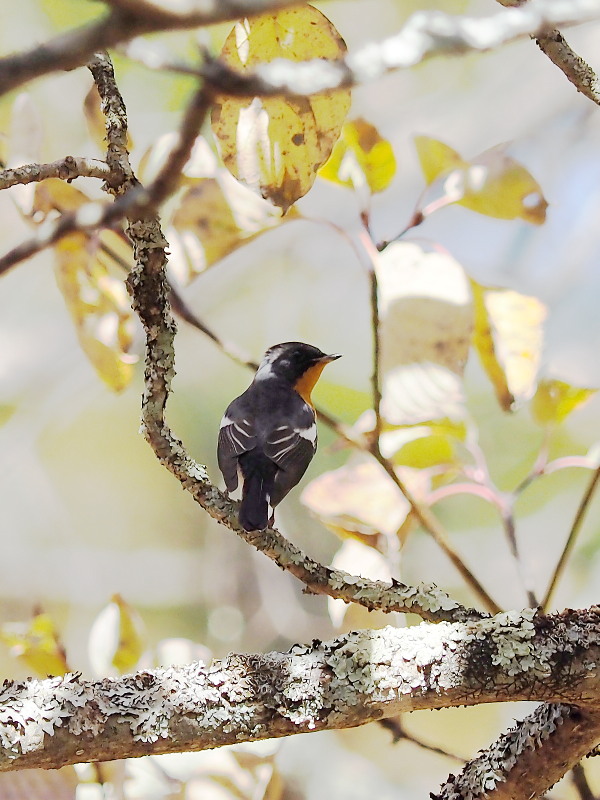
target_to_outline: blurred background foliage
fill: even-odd
[[[332,637],[341,630],[403,622],[302,594],[300,584],[204,515],[159,465],[139,434],[141,333],[129,315],[119,270],[129,255],[121,238],[109,233],[58,256],[46,251],[2,276],[0,288],[0,498],[3,556],[0,562],[0,663],[7,678],[78,668],[88,676],[243,651],[285,649],[294,642]],[[369,206],[374,241],[393,239],[433,197],[436,173],[424,153],[426,146],[458,166],[500,145],[533,176],[548,205],[544,219],[498,219],[466,202],[438,209],[386,252],[438,253],[446,276],[455,268],[453,326],[459,302],[481,304],[483,287],[497,287],[502,298],[524,297],[535,339],[517,343],[519,353],[531,346],[534,362],[512,412],[501,409],[502,387],[471,346],[459,383],[465,414],[388,445],[417,481],[432,466],[466,464],[465,448],[476,445],[502,498],[529,476],[545,441],[551,458],[592,455],[600,436],[599,395],[579,392],[599,386],[600,198],[600,116],[532,44],[524,40],[493,53],[432,61],[353,91],[351,117],[364,120],[344,133],[344,148],[380,135],[384,160],[395,157],[395,173],[380,179]],[[189,308],[224,341],[256,360],[272,343],[299,338],[345,356],[325,373],[313,395],[319,406],[351,425],[370,407],[371,340],[368,278],[347,238],[359,230],[360,195],[321,177],[281,224],[277,214],[242,192],[219,164],[209,128],[185,183],[163,212],[173,255],[172,278]],[[375,726],[195,755],[172,756],[64,771],[64,784],[44,785],[47,796],[100,797],[99,781],[106,780],[117,796],[213,798],[411,797],[429,790],[459,763],[402,740],[393,746],[391,732]],[[278,524],[288,537],[316,558],[377,578],[387,568],[407,582],[434,581],[463,603],[477,602],[431,537],[398,519],[379,547],[357,510],[342,515],[335,509],[336,471],[349,462],[362,482],[365,468],[322,426],[319,451],[303,484],[278,511]],[[0,156],[12,165],[73,155],[102,157],[102,137],[94,111],[89,73],[82,69],[40,80],[0,102]],[[251,374],[195,328],[179,321],[176,376],[167,414],[172,428],[216,479],[215,435],[223,409],[247,385]],[[523,571],[539,598],[543,595],[590,477],[589,469],[564,469],[534,481],[518,496],[514,515]],[[441,497],[434,509],[450,533],[453,546],[501,606],[520,609],[527,600],[497,513],[482,497],[463,493]],[[132,163],[148,180],[195,84],[190,78],[151,71],[117,53],[113,62],[129,116]],[[511,705],[415,714],[401,723],[412,735],[466,757],[491,740],[520,710]],[[102,14],[102,4],[77,0],[23,0],[11,8],[0,31],[2,52],[21,49]],[[395,31],[423,3],[395,0],[333,0],[319,5],[352,50]],[[39,219],[51,209],[78,205],[77,190],[101,198],[98,182],[78,180],[74,186],[17,187],[0,195],[0,231],[5,252],[30,233],[26,212]],[[580,607],[597,602],[600,506],[593,501],[552,607]],[[220,51],[232,26],[150,38],[156,55],[194,60],[198,42]],[[598,72],[597,24],[569,30],[569,41]],[[79,300],[68,313],[62,291],[92,263],[91,284],[80,288],[87,310],[76,328]],[[491,14],[498,8],[491,0],[447,0],[426,5],[454,13]],[[203,253],[194,234],[202,222],[195,205],[207,202],[220,211]],[[113,351],[89,344],[92,317]],[[345,153],[337,150],[324,172],[337,177]],[[380,525],[382,504],[356,503]],[[555,790],[555,797],[571,796],[567,780]],[[442,491],[452,470],[429,486]],[[410,327],[401,313],[391,330]],[[23,773],[23,796],[34,794]]]

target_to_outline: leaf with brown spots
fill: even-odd
[[[222,96],[217,97],[212,114],[212,126],[224,163],[235,177],[285,211],[312,187],[319,167],[327,160],[338,137],[350,105],[350,91],[342,90],[306,98],[253,98],[250,102],[246,99]],[[313,59],[335,60],[346,52],[346,45],[336,29],[321,12],[309,5],[239,21],[228,36],[221,53],[221,58],[229,67],[242,72],[254,69],[257,65],[280,58],[298,61]]]

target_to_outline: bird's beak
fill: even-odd
[[[342,354],[331,354],[325,356],[320,359],[321,362],[326,364],[336,360],[342,357]]]

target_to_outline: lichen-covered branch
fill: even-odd
[[[535,40],[540,49],[564,74],[579,92],[596,104],[600,106],[600,84],[596,74],[586,61],[574,51],[559,30],[554,29],[550,33],[536,37]]]
[[[451,775],[439,794],[430,796],[433,800],[517,800],[538,797],[553,786],[569,769],[573,767],[595,747],[600,737],[600,714],[596,711],[586,711],[574,706],[561,704],[553,705],[543,704],[510,731],[500,737],[494,745],[469,763],[458,776]]]
[[[42,181],[51,178],[58,178],[62,180],[71,181],[79,177],[91,177],[106,180],[109,176],[110,168],[105,162],[97,160],[70,156],[67,156],[51,163],[41,164],[36,163],[0,170],[0,190],[8,188],[18,184],[25,184]]]
[[[329,642],[294,647],[287,653],[232,655],[207,667],[201,664],[144,671],[131,676],[88,682],[75,675],[20,683],[6,682],[0,691],[0,770],[34,767],[54,768],[71,763],[202,749],[296,733],[352,727],[407,711],[507,700],[558,700],[570,703],[586,703],[589,710],[576,711],[563,705],[538,711],[515,732],[505,735],[489,753],[490,772],[482,772],[483,756],[465,768],[473,787],[478,779],[481,792],[497,784],[511,780],[512,771],[529,763],[535,777],[527,785],[527,791],[539,787],[540,772],[532,761],[546,748],[554,754],[553,780],[591,748],[600,734],[600,717],[594,715],[600,699],[600,613],[576,612],[550,617],[536,616],[528,610],[477,622],[431,625],[353,632]],[[528,797],[516,783],[511,798]],[[481,794],[448,794],[443,797],[477,797]]]
[[[483,18],[474,18],[448,15],[438,11],[424,11],[413,14],[399,32],[380,42],[369,44],[336,61],[315,60],[304,62],[297,62],[281,59],[258,65],[255,70],[242,73],[232,70],[217,59],[209,60],[199,68],[199,73],[212,83],[221,93],[245,96],[264,96],[284,94],[302,96],[354,86],[375,80],[392,71],[410,67],[433,57],[465,54],[476,51],[488,51],[520,38],[546,35],[556,25],[567,25],[591,20],[600,17],[600,0],[572,0],[568,3],[557,0],[531,0],[527,4]]]
[[[576,88],[580,92],[594,103],[600,106],[600,87],[598,78],[593,69],[572,48],[558,29],[554,28],[537,36],[532,36],[542,52],[563,72],[565,76]],[[497,0],[501,5],[509,7],[523,6],[526,0]]]

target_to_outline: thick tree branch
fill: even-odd
[[[600,718],[595,710],[600,702],[600,613],[583,611],[543,618],[529,610],[471,623],[430,625],[354,632],[329,642],[294,647],[287,653],[232,655],[207,667],[201,664],[146,671],[127,677],[88,682],[76,675],[18,683],[6,682],[0,691],[0,770],[36,767],[54,768],[70,763],[195,750],[304,732],[352,727],[412,710],[511,700],[558,700],[588,704],[589,711],[579,711],[560,705],[539,710],[527,720],[464,769],[460,794],[442,793],[443,797],[479,797],[483,791],[510,785],[512,793],[499,793],[498,797],[526,798],[539,791],[542,769],[535,765],[543,763],[552,782],[593,747],[600,735]],[[479,787],[478,794],[462,792],[462,786]],[[524,785],[526,766],[532,773]]]

